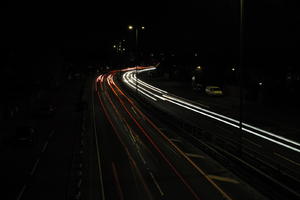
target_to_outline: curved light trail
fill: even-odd
[[[139,73],[155,70],[155,67],[141,68],[140,66],[138,70],[129,69],[124,73],[122,77],[123,82],[140,93],[155,101],[159,99],[163,101],[168,101],[168,102],[181,107],[210,118],[231,126],[235,128],[240,128],[240,122],[237,120],[215,112],[209,110],[188,102],[186,99],[180,98],[161,89],[144,82],[136,77],[136,71]],[[241,122],[242,127],[241,127],[243,131],[248,133],[259,137],[281,146],[289,149],[299,153],[300,151],[299,146],[300,148],[300,143],[284,137],[277,135],[273,133],[243,122]]]

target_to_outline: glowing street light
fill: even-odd
[[[130,24],[128,27],[129,30],[132,30],[133,28],[132,24],[131,26]]]

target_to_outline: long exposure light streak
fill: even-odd
[[[129,86],[134,89],[136,89],[136,81],[138,84],[138,91],[142,94],[156,101],[157,101],[157,98],[171,103],[173,104],[205,116],[221,122],[236,128],[239,128],[240,125],[238,120],[234,119],[218,113],[209,110],[193,104],[186,101],[182,98],[180,99],[164,90],[160,89],[149,84],[139,79],[137,79],[135,70],[130,70],[132,71],[127,70],[123,75],[123,81]],[[262,138],[269,141],[277,144],[297,152],[300,152],[300,144],[290,139],[277,135],[273,133],[243,122],[242,123],[242,130],[246,132]],[[139,68],[138,73],[154,70],[157,68],[151,66],[150,68],[140,69]]]

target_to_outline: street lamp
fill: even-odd
[[[129,25],[128,28],[129,30],[133,30],[134,28],[135,32],[135,43],[136,59],[137,61],[139,56],[138,47],[138,36],[139,30],[145,30],[145,26],[135,26]],[[137,75],[137,64],[135,69],[136,73],[136,92],[138,92],[138,88]]]
[[[242,127],[243,115],[243,110],[244,112],[243,105],[243,100],[244,102],[243,95],[243,78],[244,58],[244,34],[245,10],[245,0],[239,0],[240,6],[240,19],[239,34],[240,44],[239,48],[240,52],[239,69],[239,74],[240,92],[240,113],[239,120],[240,136],[239,140],[240,144],[239,149],[240,156],[242,155],[243,147],[243,139],[242,135],[243,131]]]

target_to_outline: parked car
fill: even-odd
[[[222,96],[223,94],[223,92],[220,87],[216,86],[207,86],[205,89],[206,94],[210,96]]]

